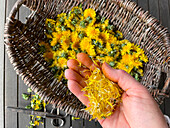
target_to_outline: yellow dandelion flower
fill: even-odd
[[[96,13],[93,9],[89,8],[88,10],[87,8],[84,12],[84,16],[85,18],[90,17],[93,19],[96,17]]]
[[[65,19],[67,18],[66,13],[60,13],[62,14],[58,14],[57,17],[57,21],[64,22]]]
[[[50,41],[51,46],[55,46],[57,43],[57,38],[53,38],[51,42]]]
[[[89,55],[91,56],[95,56],[96,54],[94,47],[95,46],[91,44],[89,45],[88,45],[86,50]]]
[[[134,44],[133,44],[129,42],[130,43],[128,43],[124,46],[123,47],[121,53],[121,55],[126,55],[124,54],[130,53],[131,49],[132,51],[132,46],[134,46]]]
[[[78,34],[78,32],[76,31],[74,32],[72,32],[71,35],[71,41],[73,42],[77,42],[77,39],[79,39]]]
[[[40,100],[36,100],[36,104],[40,105],[41,103],[41,101]]]
[[[41,116],[36,116],[36,118],[41,118]]]
[[[73,21],[74,15],[75,14],[71,14],[68,19],[65,20],[65,25],[67,25],[67,27],[71,29],[73,32],[75,30],[75,26],[72,24],[71,23],[72,19]]]
[[[55,31],[57,32],[61,32],[61,29],[58,24],[58,27],[56,24]]]
[[[61,73],[58,77],[59,82],[63,77],[64,75],[64,72],[62,70]]]
[[[148,62],[148,58],[145,54],[141,54],[143,55],[140,55],[140,59],[146,63]]]
[[[96,19],[96,13],[93,9],[89,8],[90,9],[86,9],[84,12],[84,18],[86,19],[88,17],[92,18],[92,22],[89,24],[92,25],[95,23]]]
[[[67,66],[67,59],[62,57],[58,59],[58,64],[57,65],[62,68],[68,67]]]
[[[53,53],[51,52],[45,52],[43,56],[45,59],[46,60],[48,61],[49,59],[53,59]]]
[[[38,110],[40,108],[38,104],[37,103],[34,107],[34,110]]]
[[[106,28],[109,24],[109,20],[107,18],[103,24],[101,24],[101,29],[103,30],[107,29]]]
[[[105,30],[105,32],[100,32],[99,38],[104,42],[107,42],[109,39],[109,32],[108,34]]]
[[[122,39],[123,37],[123,36],[122,32],[121,32],[117,30],[116,33],[116,35],[115,35],[118,39]]]
[[[65,31],[62,31],[62,35],[67,37],[71,36],[71,31],[69,30]]]
[[[106,61],[104,60],[105,58],[104,57],[96,56],[96,58],[98,61],[102,63]]]
[[[78,33],[76,32],[72,32],[71,36],[72,46],[71,44],[72,49],[78,49],[79,47],[80,38],[78,37]]]
[[[76,51],[79,47],[79,40],[77,40],[77,42],[72,43],[71,47],[72,49],[76,49]]]
[[[85,51],[90,44],[91,43],[91,39],[86,37],[85,37],[81,40],[80,45],[80,47],[82,51]]]
[[[99,54],[105,54],[106,52],[98,47],[96,49],[97,54],[101,55]]]
[[[104,59],[105,62],[107,63],[112,62],[114,58],[109,56],[105,56]]]
[[[34,121],[34,125],[37,126],[39,126],[39,122],[38,121]]]
[[[92,26],[88,27],[87,26],[86,33],[89,38],[93,39],[99,36],[100,32],[100,31],[97,27],[95,30],[95,27],[90,27]]]
[[[125,44],[130,43],[128,40],[124,39],[125,40],[120,40],[118,44]]]
[[[117,39],[114,35],[110,34],[109,33],[109,37],[108,41],[111,45],[111,43],[116,44],[117,44]]]
[[[46,33],[44,34],[48,37],[46,38],[51,38],[53,37],[49,34]]]
[[[106,44],[107,53],[108,52],[112,51],[111,45],[108,41]]]
[[[83,12],[82,8],[76,6],[75,8],[74,6],[70,12],[73,13],[78,14],[76,15],[81,15]]]
[[[143,70],[142,69],[138,69],[138,73],[139,72],[142,77],[143,75]]]
[[[51,43],[50,41],[51,46],[54,46],[58,43],[56,42],[60,42],[60,37],[61,39],[62,35],[60,32],[54,32],[52,33],[53,37]]]
[[[61,46],[63,50],[67,51],[67,50],[69,47],[70,43],[70,39],[65,36],[62,36],[61,41]]]
[[[76,52],[73,50],[69,50],[68,53],[69,56],[68,59],[76,59]]]
[[[48,26],[48,23],[51,23],[51,25],[55,25],[56,21],[52,19],[48,19],[48,17],[45,22],[45,25]]]

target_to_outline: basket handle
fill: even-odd
[[[15,4],[11,10],[8,18],[11,22],[12,19],[13,21],[19,9],[26,0],[18,0]]]

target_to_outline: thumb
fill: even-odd
[[[124,71],[122,70],[112,69],[114,68],[110,67],[106,62],[102,65],[102,70],[104,74],[106,77],[114,82],[118,83],[119,86],[125,91],[129,90],[129,89],[133,90],[135,89],[139,90],[143,89],[141,90],[145,89],[146,90],[143,86],[130,75]]]

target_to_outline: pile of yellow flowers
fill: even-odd
[[[44,110],[47,104],[42,100],[41,100],[39,95],[35,94],[36,95],[30,94],[33,92],[32,91],[29,87],[27,90],[27,91],[29,94],[24,93],[22,94],[22,98],[25,100],[30,100],[30,105],[28,105],[24,108],[28,109],[32,109],[35,110],[42,111]],[[33,128],[35,126],[39,126],[40,123],[43,124],[43,120],[41,116],[38,116],[30,115],[31,117],[31,119],[29,123],[29,126],[26,127],[31,128]]]
[[[143,50],[136,45],[123,38],[123,34],[114,27],[109,21],[109,20],[104,18],[97,14],[94,10],[90,8],[83,11],[81,7],[73,7],[71,11],[68,14],[64,13],[59,14],[53,19],[46,19],[45,24],[46,29],[45,34],[47,39],[39,43],[40,47],[40,53],[43,53],[43,56],[50,66],[50,69],[61,82],[66,83],[66,80],[64,76],[64,72],[67,67],[67,61],[70,59],[76,59],[76,54],[83,52],[88,54],[91,59],[97,61],[101,63],[105,62],[109,64],[112,68],[117,69],[121,69],[127,72],[131,75],[138,81],[143,75],[143,63],[149,61]],[[106,92],[107,97],[111,92],[117,90],[113,88],[108,94]],[[113,85],[108,81],[106,81],[108,86]],[[90,95],[88,95],[89,99],[95,98]],[[98,89],[97,87],[91,86],[91,88]],[[113,108],[114,104],[113,104],[108,107]],[[96,105],[99,99],[96,99]],[[97,109],[92,107],[91,107],[91,109]],[[110,115],[110,113],[103,116]]]
[[[94,118],[100,119],[105,118],[113,114],[113,113],[117,106],[119,106],[121,101],[122,91],[123,93],[122,89],[120,89],[118,85],[106,78],[102,73],[99,68],[96,68],[88,78],[85,82],[86,82],[87,86],[81,90],[87,92],[87,95],[84,96],[87,96],[89,99],[89,107],[85,108],[93,117],[90,119],[96,119]]]

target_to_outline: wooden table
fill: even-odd
[[[0,0],[0,17],[1,15],[0,22],[0,123],[0,128],[23,128],[27,125],[28,125],[29,120],[29,116],[28,115],[13,113],[5,109],[6,106],[25,107],[28,103],[27,101],[23,100],[21,94],[27,91],[27,87],[23,82],[16,74],[9,60],[5,51],[4,41],[3,38],[4,24],[9,13],[16,0]],[[150,11],[151,15],[157,18],[163,26],[167,27],[170,33],[170,0],[131,0],[136,2],[140,6],[144,9]],[[66,125],[65,123],[64,128],[68,128],[72,126],[74,128],[90,128],[88,127],[96,128],[100,128],[101,126],[96,122],[90,122],[82,119],[73,121],[71,120],[71,116],[68,116],[66,120]],[[166,99],[165,101],[160,107],[163,113],[169,116],[170,116],[170,99]],[[20,20],[25,21],[24,17],[30,13],[28,10],[23,7],[22,7],[17,15],[17,16]],[[39,127],[44,128],[54,128],[51,124],[49,119],[45,119],[47,120],[44,120],[44,126],[40,125]]]

